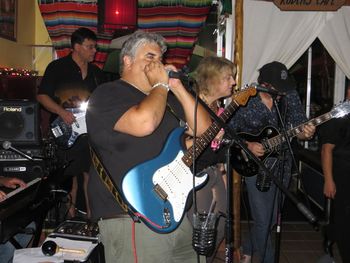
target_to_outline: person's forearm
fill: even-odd
[[[64,110],[63,108],[47,95],[45,94],[38,94],[37,97],[36,96],[38,102],[46,109],[52,113],[59,115],[61,115]]]
[[[154,89],[153,89],[145,99],[139,104],[138,108],[138,112],[144,121],[144,122],[149,124],[150,125],[145,125],[150,127],[150,133],[154,131],[158,127],[164,116],[165,110],[166,110],[168,91],[162,88],[162,87],[158,87]]]
[[[329,144],[324,144],[323,146],[322,144],[321,157],[321,161],[324,178],[325,181],[332,180],[333,180],[333,175],[332,171],[333,165],[333,145]]]

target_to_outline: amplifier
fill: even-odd
[[[5,141],[10,141],[14,145],[18,146],[27,145],[38,145],[40,142],[39,130],[38,111],[38,103],[34,101],[24,100],[0,100],[0,143],[3,143]]]
[[[78,240],[85,240],[94,242],[98,242],[99,240],[99,231],[98,224],[94,222],[87,221],[71,220],[66,220],[59,225],[49,236],[49,237],[53,238],[57,237],[73,239]]]
[[[25,161],[11,160],[13,161],[1,161],[0,164],[0,176],[11,177],[16,177],[26,182],[32,181],[32,180],[36,178],[43,177],[45,172],[45,165],[43,160]]]

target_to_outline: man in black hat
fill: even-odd
[[[287,92],[295,89],[295,83],[293,79],[289,74],[287,69],[285,65],[279,62],[275,61],[264,65],[259,71],[259,75],[258,80],[259,84],[261,84],[273,89],[274,89],[280,92]]]
[[[263,66],[259,71],[259,75],[258,80],[259,84],[267,88],[272,93],[264,92],[259,92],[258,95],[250,99],[247,105],[238,109],[230,121],[230,125],[236,132],[256,135],[256,140],[245,141],[249,150],[256,156],[263,160],[266,167],[270,170],[272,175],[277,177],[287,186],[290,180],[292,165],[292,155],[287,146],[282,145],[275,154],[266,157],[265,147],[260,143],[265,133],[264,127],[271,126],[275,128],[274,132],[277,134],[281,131],[281,122],[283,121],[285,127],[297,126],[307,121],[306,117],[301,104],[300,99],[295,88],[295,84],[285,65],[279,62],[274,61]],[[258,169],[253,173],[248,175],[242,174],[245,178],[245,182],[248,195],[251,215],[254,223],[247,239],[243,243],[243,254],[241,262],[249,263],[253,254],[259,258],[260,262],[270,263],[274,261],[274,251],[271,240],[270,230],[276,222],[277,206],[278,202],[276,187],[265,173]],[[311,125],[305,125],[301,133],[296,137],[303,140],[311,139],[315,131],[315,127]],[[280,112],[281,118],[279,118],[278,109]]]

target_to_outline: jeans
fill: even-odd
[[[11,263],[13,260],[14,253],[16,249],[9,240],[5,243],[0,245],[0,262],[3,263]],[[24,233],[19,233],[14,236],[14,238],[23,248],[27,247],[27,246],[33,237],[33,235]],[[25,228],[35,228],[35,226],[34,221]]]
[[[271,239],[271,231],[272,226],[276,223],[276,216],[277,210],[275,205],[276,201],[275,195],[276,191],[276,187],[273,183],[270,188],[267,192],[263,192],[259,191],[256,187],[256,176],[245,178],[246,187],[248,194],[250,210],[252,218],[254,223],[251,229],[248,233],[249,237],[243,241],[243,254],[248,255],[252,255],[256,252],[262,262],[266,263],[270,263],[274,262],[274,250]]]
[[[248,234],[250,236],[242,242],[243,254],[248,255],[256,254],[259,258],[261,263],[273,263],[275,253],[271,238],[271,231],[277,220],[277,213],[278,203],[283,204],[284,197],[278,189],[273,181],[268,191],[264,192],[259,191],[256,186],[256,182],[257,176],[253,176],[251,177],[246,177],[245,182],[248,195],[250,210],[254,224]],[[282,155],[273,167],[270,167],[271,174],[277,178],[285,187],[288,187],[291,176],[291,168],[292,160],[285,155],[285,160]]]

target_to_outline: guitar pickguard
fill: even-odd
[[[158,185],[167,195],[167,200],[172,204],[174,220],[178,222],[181,220],[183,212],[184,211],[188,195],[188,194],[192,189],[192,183],[193,179],[191,170],[183,163],[181,159],[183,155],[183,151],[180,151],[174,160],[169,164],[160,168],[154,173],[153,182],[154,185]],[[195,177],[195,187],[197,187],[206,181],[207,176],[199,177]]]
[[[180,138],[184,130],[183,128],[176,128],[170,135],[161,153],[154,159],[150,160],[138,165],[130,170],[124,177],[122,181],[122,189],[124,196],[131,207],[141,215],[140,219],[149,227],[156,232],[164,233],[168,233],[176,229],[180,223],[184,215],[184,211],[188,195],[193,187],[193,176],[191,170],[181,159],[184,155]],[[195,184],[197,188],[207,180],[208,175],[204,175],[195,178]]]

